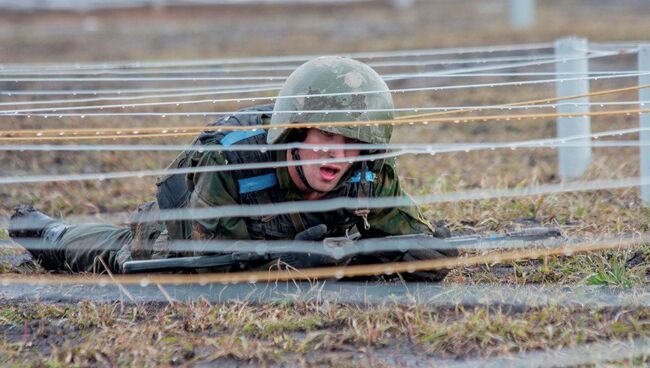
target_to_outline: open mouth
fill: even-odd
[[[340,169],[336,167],[327,165],[328,166],[321,166],[320,169],[320,173],[323,180],[328,181],[334,180],[339,172],[340,172]]]

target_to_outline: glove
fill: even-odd
[[[295,268],[304,268],[326,266],[334,265],[335,261],[331,258],[319,255],[309,254],[284,254],[278,258],[283,262]],[[327,226],[324,224],[320,224],[309,228],[295,235],[294,240],[301,241],[315,241],[322,240],[327,232]]]
[[[435,250],[431,249],[419,249],[417,250],[411,250],[405,253],[401,259],[401,260],[406,262],[411,261],[426,260],[439,258],[454,257],[458,256],[458,251],[455,249]],[[441,270],[422,271],[418,271],[411,273],[403,273],[402,275],[405,281],[419,281],[438,282],[443,280],[449,271],[446,269],[439,269]]]
[[[327,232],[327,225],[321,224],[309,228],[295,235],[294,240],[305,241],[313,241],[322,240]]]

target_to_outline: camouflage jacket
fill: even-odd
[[[355,226],[363,237],[376,237],[420,233],[434,233],[431,225],[425,220],[417,207],[414,205],[406,207],[371,209],[367,217],[369,228],[366,229],[362,218],[354,214],[352,210],[343,209],[314,213],[298,213],[290,215],[242,217],[222,217],[188,221],[171,221],[166,223],[169,239],[193,239],[197,240],[218,239],[292,239],[302,229],[321,224],[327,225],[327,236],[342,236]],[[303,195],[290,178],[287,168],[281,167],[276,169],[271,169],[268,175],[275,176],[276,186],[272,194],[260,192],[242,194],[238,179],[240,173],[229,171],[210,172],[189,174],[185,178],[189,190],[186,198],[179,207],[190,208],[212,208],[223,206],[299,201],[304,200]],[[378,172],[374,173],[370,197],[385,197],[406,196],[401,187],[393,164],[384,164]],[[228,160],[231,154],[221,151],[209,151],[201,153],[195,152],[192,159],[196,167],[218,166],[232,164],[232,160]],[[281,162],[286,160],[286,151],[269,151],[267,160]],[[325,195],[321,200],[350,196],[349,190],[336,190]],[[216,138],[203,144],[221,144],[224,134],[215,134]],[[269,124],[269,115],[257,117],[260,124]],[[178,162],[183,160],[177,159],[171,167],[178,167]],[[266,201],[258,201],[257,196],[264,196]],[[250,158],[242,161],[250,163]],[[296,221],[300,222],[302,226],[297,226]]]

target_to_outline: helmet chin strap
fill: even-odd
[[[323,191],[321,191],[314,188],[310,185],[304,173],[302,165],[297,165],[295,167],[302,184],[310,190],[317,193],[326,193]],[[292,159],[295,161],[301,161],[299,150],[298,148],[292,148],[291,151]]]

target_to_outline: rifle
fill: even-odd
[[[501,235],[490,235],[486,236],[474,235],[456,236],[444,239],[434,237],[427,234],[417,234],[355,240],[347,237],[327,238],[321,241],[294,241],[290,240],[262,241],[223,241],[198,243],[203,248],[209,248],[210,255],[127,261],[122,266],[122,273],[169,272],[206,270],[216,272],[222,271],[243,270],[279,259],[290,262],[294,260],[312,260],[301,267],[310,267],[341,264],[354,258],[390,253],[405,253],[412,250],[488,249],[508,247],[512,248],[528,246],[531,242],[560,237],[560,231],[555,228],[538,227]]]

